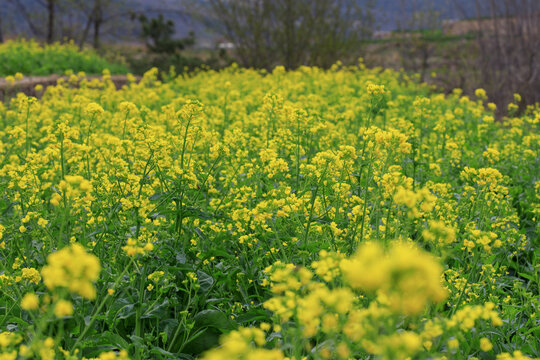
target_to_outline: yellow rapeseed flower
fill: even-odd
[[[86,298],[91,300],[96,297],[96,290],[92,283],[97,280],[101,267],[98,258],[92,254],[88,254],[82,245],[76,243],[48,256],[47,260],[47,264],[41,271],[44,283],[51,291],[57,287],[63,287]]]
[[[54,311],[55,316],[59,318],[67,316],[71,316],[73,313],[73,305],[70,301],[64,300],[60,300],[55,304]]]
[[[29,293],[25,294],[21,301],[21,308],[24,310],[36,310],[39,306],[39,300],[37,296],[33,293]]]

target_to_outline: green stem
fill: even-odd
[[[90,322],[86,325],[81,334],[77,339],[72,348],[72,349],[76,349],[81,340],[82,340],[93,325],[97,319],[97,316],[100,312],[104,306],[107,300],[108,300],[110,296],[107,292],[107,294],[93,313]],[[112,288],[115,289],[122,278],[126,273],[134,262],[133,257],[131,257],[130,262],[124,269],[120,274],[115,281]]]
[[[177,338],[180,333],[181,327],[185,319],[185,315],[181,313],[182,318],[179,322],[176,329],[173,337],[167,349],[168,352],[171,352],[173,346]],[[191,279],[190,281],[190,286],[189,290],[188,301],[185,309],[186,313],[189,308],[191,301],[191,289],[192,285],[191,284]]]
[[[29,157],[28,156],[30,144],[29,146],[29,116],[30,104],[28,104],[26,118],[26,153],[25,158]]]
[[[370,161],[366,178],[366,185],[365,183],[364,200],[363,198],[364,203],[363,206],[362,221],[360,233],[360,241],[358,242],[362,242],[364,234],[365,220],[367,209],[367,198],[369,191],[369,181],[372,169],[372,162]]]
[[[142,306],[144,299],[144,286],[146,278],[146,272],[147,264],[145,263],[143,267],[141,275],[139,279],[139,296],[136,313],[135,335],[140,338],[142,338],[142,318],[141,320],[142,312]],[[139,359],[140,357],[140,353],[141,349],[140,348],[136,350],[136,358]]]

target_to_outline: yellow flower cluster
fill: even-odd
[[[36,310],[39,306],[39,298],[33,293],[28,293],[26,294],[25,294],[21,301],[21,308],[25,310]]]
[[[522,352],[518,350],[519,351],[515,351],[512,353],[502,353],[497,355],[496,360],[538,360],[538,358],[533,359],[523,354]]]
[[[55,305],[54,310],[54,314],[59,318],[72,315],[73,313],[73,305],[70,301],[64,300],[59,300]]]
[[[101,268],[99,260],[97,257],[87,252],[81,244],[73,244],[49,255],[47,259],[47,265],[42,269],[41,274],[45,285],[51,290],[58,288],[64,288],[85,298],[92,300],[96,298],[96,290],[93,284],[98,278]]]
[[[457,311],[446,323],[447,326],[454,327],[459,327],[461,330],[466,331],[470,330],[474,327],[475,323],[478,319],[489,320],[494,326],[498,326],[502,325],[502,321],[500,318],[498,313],[494,310],[495,306],[493,303],[487,303],[482,306],[474,306],[466,307]]]
[[[377,85],[372,83],[368,83],[366,89],[367,87],[367,92],[369,95],[373,95],[375,96],[385,94],[386,90],[384,85]]]
[[[138,254],[143,254],[143,255],[153,250],[154,246],[151,242],[143,243],[137,241],[136,239],[132,238],[128,238],[127,243],[126,245],[121,248],[126,252],[127,256],[135,256]]]
[[[276,349],[272,350],[268,350],[261,347],[266,343],[265,334],[261,329],[253,328],[243,328],[237,331],[233,331],[225,336],[222,340],[223,346],[220,348],[207,352],[203,359],[208,360],[238,359],[241,360],[283,360],[284,358],[282,352]]]
[[[41,277],[38,270],[33,268],[22,268],[22,271],[21,278],[29,281],[35,284],[37,284],[41,281]]]
[[[23,339],[21,335],[16,333],[8,332],[0,332],[0,359],[13,360],[17,359],[18,355],[25,355],[22,351],[17,352],[17,345],[20,344]]]
[[[445,299],[446,293],[441,284],[441,267],[435,258],[412,245],[401,242],[393,242],[387,252],[377,243],[368,242],[360,247],[355,255],[348,258],[336,253],[321,252],[321,260],[312,263],[313,272],[303,267],[279,262],[267,268],[268,280],[274,296],[263,305],[273,312],[278,323],[272,326],[263,323],[259,328],[242,328],[222,338],[222,346],[205,354],[204,359],[221,359],[238,356],[242,358],[301,359],[297,356],[306,351],[317,358],[328,359],[348,359],[359,354],[370,354],[382,359],[405,359],[427,351],[445,356],[453,356],[460,341],[456,340],[475,327],[482,327],[482,320],[493,326],[501,326],[502,322],[492,303],[464,307],[448,318],[430,319],[418,322],[416,316],[429,307],[429,302],[438,303]],[[297,337],[300,331],[302,341],[296,341],[287,348],[293,356],[286,357],[288,351],[274,350],[266,344],[264,333],[272,328],[285,340],[289,336]],[[492,345],[488,338],[482,338],[478,346],[484,351],[491,351]],[[314,346],[310,339],[317,338],[321,345]],[[401,328],[405,319],[410,329]]]
[[[448,245],[454,243],[456,240],[456,231],[454,227],[449,226],[441,221],[433,220],[428,221],[429,226],[422,233],[424,239],[430,242],[436,242],[441,245],[444,244]]]
[[[407,215],[414,218],[419,217],[424,213],[432,211],[436,199],[427,188],[423,188],[416,191],[399,186],[396,191],[393,198],[395,203],[398,205],[404,205],[408,210]]]
[[[386,302],[393,311],[409,315],[417,314],[423,310],[429,302],[438,303],[445,299],[447,294],[441,283],[442,267],[432,256],[419,250],[412,244],[398,242],[393,244],[387,255],[378,243],[367,243],[362,245],[354,256],[349,259],[343,260],[340,265],[345,279],[350,283],[353,288],[371,292],[379,292],[379,296]]]

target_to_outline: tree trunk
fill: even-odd
[[[79,42],[79,49],[82,50],[86,41],[88,37],[89,32],[93,21],[93,11],[92,13],[89,17],[87,22],[80,39]]]
[[[3,43],[4,41],[2,29],[2,14],[0,14],[0,43]]]
[[[47,38],[47,43],[50,43],[49,44],[53,42],[54,34],[55,13],[55,0],[47,0],[48,21]]]
[[[101,4],[101,0],[95,0],[95,4],[93,16],[94,26],[94,28],[93,45],[95,49],[99,49],[100,45],[100,28],[102,24],[103,20],[103,16]]]
[[[101,21],[94,21],[94,30],[93,45],[95,49],[99,49],[100,47],[100,31]]]

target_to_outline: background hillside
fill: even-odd
[[[165,18],[173,21],[175,28],[175,37],[180,38],[193,31],[197,38],[196,47],[205,48],[214,47],[216,42],[222,40],[223,36],[219,28],[219,22],[205,10],[205,0],[189,1],[167,0],[111,0],[106,3],[110,3],[111,13],[105,16],[114,18],[111,24],[105,24],[104,38],[109,41],[120,42],[139,42],[140,28],[137,20],[131,18],[131,14],[137,14],[141,13],[151,17],[163,14]],[[373,15],[375,19],[375,30],[389,31],[409,27],[408,20],[413,13],[420,11],[433,11],[439,14],[441,20],[450,19],[460,19],[475,16],[474,1],[461,0],[367,0],[373,7]],[[32,31],[27,22],[23,12],[19,10],[24,8],[35,22],[45,21],[46,12],[41,2],[34,0],[2,0],[0,6],[0,14],[4,35],[8,37],[19,36],[33,36]],[[66,28],[78,22],[83,23],[85,19],[79,14],[74,12],[65,16],[63,27]]]

